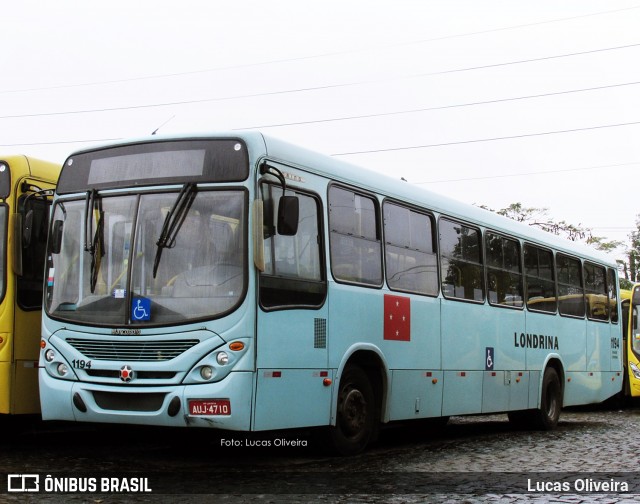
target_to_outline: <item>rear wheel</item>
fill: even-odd
[[[557,426],[563,402],[562,388],[557,371],[551,367],[547,367],[543,377],[540,408],[536,411],[535,420],[537,427],[543,430],[552,430]]]
[[[365,372],[359,366],[348,366],[345,370],[340,380],[337,405],[336,426],[330,428],[330,438],[333,446],[337,452],[343,455],[352,455],[363,451],[374,435],[376,423],[375,412],[375,400],[373,390]]]
[[[544,373],[541,392],[541,399],[540,408],[533,410],[513,411],[508,413],[509,420],[516,425],[523,428],[529,428],[541,430],[551,430],[555,428],[558,423],[563,402],[563,397],[562,386],[557,371],[552,367],[547,367]]]

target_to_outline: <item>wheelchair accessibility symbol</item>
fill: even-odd
[[[137,321],[141,321],[150,320],[151,312],[151,300],[147,298],[133,298],[132,303],[131,315],[133,320]]]
[[[493,370],[494,364],[494,348],[492,347],[486,347],[486,355],[485,370]]]

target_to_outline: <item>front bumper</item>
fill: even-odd
[[[192,385],[146,387],[101,385],[54,378],[41,368],[39,378],[42,413],[43,420],[55,420],[185,427],[185,426],[210,427],[228,430],[245,431],[251,430],[251,410],[253,390],[253,374],[249,372],[232,372],[220,382]],[[188,402],[192,399],[229,399],[232,411],[227,415],[190,415]]]

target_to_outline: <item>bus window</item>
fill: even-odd
[[[302,193],[294,192],[299,201],[298,227],[297,234],[290,236],[276,234],[277,208],[283,190],[279,187],[264,183],[261,187],[265,211],[265,268],[260,277],[260,303],[263,308],[272,308],[280,306],[304,306],[317,307],[323,303],[326,293],[326,284],[323,273],[322,243],[320,239],[319,202],[317,198]]]
[[[585,287],[588,307],[587,314],[589,319],[605,321],[609,318],[608,294],[606,286],[606,277],[605,268],[588,263],[585,263],[584,267],[585,283]]]
[[[435,296],[438,292],[437,261],[434,244],[433,229],[433,220],[430,216],[387,202],[383,206],[385,245],[385,259],[387,275],[387,281],[391,289]]]
[[[553,255],[551,251],[531,245],[525,245],[524,250],[524,256],[526,277],[526,293],[527,307],[531,310],[551,313],[555,313],[557,301],[555,286],[553,264]]]
[[[557,253],[556,260],[558,287],[559,312],[563,315],[579,317],[584,317],[585,311],[584,291],[582,283],[581,264],[579,260]]]
[[[379,236],[377,221],[377,205],[374,199],[333,185],[329,191],[329,205],[330,247],[332,271],[337,280],[375,286],[380,286],[382,282],[381,243]]]
[[[609,268],[608,271],[607,285],[609,302],[610,312],[610,318],[611,322],[616,323],[618,322],[618,305],[617,290],[616,288],[617,284],[616,273],[613,269]]]
[[[485,240],[486,244],[487,279],[488,301],[494,305],[514,307],[523,307],[523,285],[520,254],[520,244],[515,240],[487,232]]]
[[[481,241],[480,231],[446,219],[441,219],[439,224],[440,236],[441,270],[441,277],[443,294],[447,297],[480,302],[484,301],[483,286],[483,272],[480,245]]]

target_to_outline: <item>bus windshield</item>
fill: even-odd
[[[218,317],[235,308],[243,298],[246,284],[246,193],[241,190],[192,190],[187,202],[176,209],[176,202],[184,199],[180,190],[158,193],[110,195],[91,193],[84,199],[61,200],[55,205],[47,275],[46,310],[55,318],[95,325],[121,326],[130,324],[159,325],[182,323],[192,320]],[[171,232],[167,237],[167,226]]]

